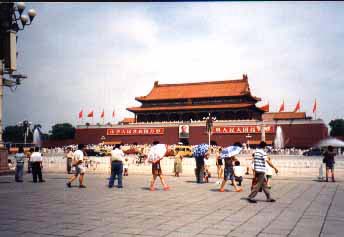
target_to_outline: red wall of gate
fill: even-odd
[[[107,135],[107,128],[76,128],[75,143],[96,144],[102,142],[101,136],[105,136],[105,141],[119,141],[125,144],[131,144],[135,143],[142,144],[147,144],[157,140],[161,143],[168,144],[175,144],[179,142],[178,126],[174,127],[164,127],[164,134],[160,135]],[[316,124],[312,123],[308,124],[291,124],[278,125],[282,128],[286,148],[287,147],[309,148],[324,138],[328,137],[328,130],[325,124]],[[243,133],[239,134],[213,134],[210,139],[216,141],[218,145],[225,146],[233,144],[235,142],[247,143],[247,133]],[[190,135],[189,142],[191,145],[203,143],[208,143],[208,135],[205,131],[205,126],[190,126]],[[251,137],[249,141],[251,145],[256,144],[261,140],[261,133],[250,133]],[[266,141],[273,141],[275,137],[275,133],[266,133]],[[148,128],[152,128],[156,126],[147,125]]]

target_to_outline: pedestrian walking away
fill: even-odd
[[[179,177],[180,175],[181,172],[182,174],[182,163],[183,157],[182,152],[178,152],[176,156],[175,155],[174,165],[174,169],[175,177]]]
[[[84,160],[84,151],[85,147],[83,144],[79,144],[78,146],[78,150],[75,151],[73,155],[73,160],[72,165],[75,169],[75,174],[71,177],[70,178],[66,185],[67,185],[67,187],[71,188],[71,184],[79,175],[79,188],[86,188],[86,187],[83,183],[85,171]]]
[[[328,182],[329,171],[330,173],[331,171],[332,181],[333,182],[335,182],[334,174],[334,170],[335,158],[334,158],[336,155],[332,146],[328,146],[328,148],[326,152],[324,154],[323,163],[327,164],[326,165],[326,182]]]
[[[155,191],[155,186],[154,188],[155,182],[157,177],[159,177],[162,185],[163,185],[165,191],[170,190],[170,188],[165,181],[164,176],[163,176],[160,162],[160,158],[159,160],[155,161],[152,162],[152,178],[150,184],[150,191]],[[150,149],[154,149],[154,146],[158,145],[159,143],[158,141],[154,141],[153,143],[153,147]],[[167,150],[166,151],[167,153]]]
[[[14,157],[16,161],[15,177],[15,181],[18,182],[23,182],[24,164],[24,160],[26,157],[24,153],[24,151],[23,146],[19,146],[18,153],[16,153]]]
[[[39,147],[35,147],[34,151],[31,155],[30,159],[31,163],[32,171],[33,182],[36,183],[37,183],[37,176],[39,180],[39,182],[45,182],[45,180],[43,180],[42,174],[43,162],[42,164],[43,160],[42,154],[39,151]]]
[[[193,156],[195,157],[196,165],[195,171],[196,181],[198,184],[204,183],[205,162],[204,160],[205,158],[206,157],[210,155],[210,151],[208,144],[200,144],[195,147],[193,151]]]
[[[118,184],[118,188],[122,188],[123,187],[122,182],[123,170],[123,166],[124,154],[122,150],[121,151],[121,146],[124,144],[116,144],[111,152],[111,175],[110,175],[108,187],[111,188],[114,186],[114,181],[117,176]]]
[[[266,143],[262,140],[253,155],[254,173],[254,179],[256,179],[256,184],[254,185],[250,194],[248,197],[248,201],[251,203],[256,203],[257,201],[253,199],[258,193],[261,188],[265,194],[268,202],[274,202],[276,201],[272,198],[267,185],[266,180],[265,174],[266,170],[266,163],[272,167],[277,175],[278,171],[276,167],[267,159],[267,154],[265,151]]]
[[[28,167],[27,173],[31,173],[32,171],[31,162],[30,157],[31,159],[31,155],[34,151],[34,148],[30,148],[29,152],[26,153],[26,155],[28,159],[28,164],[27,169]]]

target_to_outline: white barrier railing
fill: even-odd
[[[279,176],[317,176],[319,172],[319,167],[321,166],[323,157],[319,156],[311,157],[292,155],[271,155],[272,162],[279,170]],[[66,160],[62,154],[44,154],[43,168],[45,172],[66,172]],[[110,174],[110,157],[88,157],[88,161],[86,163],[88,173],[105,174]],[[137,157],[132,155],[128,156],[129,164],[129,173],[151,174],[151,165],[147,162],[138,163]],[[195,158],[183,158],[183,175],[194,175],[195,162]],[[161,166],[165,174],[169,174],[173,173],[174,163],[174,157],[166,157],[161,162]],[[335,168],[336,172],[344,172],[344,157],[336,157],[336,161]],[[214,157],[210,157],[210,170],[215,177],[216,175],[216,166]],[[247,155],[240,155],[236,157],[241,161],[241,166],[245,166],[250,163],[246,162]],[[11,157],[12,161],[13,157]]]

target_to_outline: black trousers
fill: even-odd
[[[204,176],[204,164],[196,164],[195,174],[196,176],[196,182],[199,183],[203,183],[204,181],[203,182]]]
[[[31,162],[32,172],[33,182],[37,182],[37,176],[39,180],[41,183],[43,180],[42,176],[42,172],[40,162]]]
[[[67,164],[67,173],[70,174],[71,173],[72,163],[72,159],[71,158],[67,158],[67,162],[66,160]]]

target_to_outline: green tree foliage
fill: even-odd
[[[75,129],[71,124],[67,123],[63,123],[61,124],[55,124],[52,128],[51,134],[50,138],[54,140],[60,140],[69,139],[73,139],[75,134]]]
[[[24,143],[24,137],[25,131],[24,127],[15,125],[17,126],[8,126],[4,129],[3,134],[3,139],[5,142],[20,143]],[[27,143],[31,143],[33,138],[33,136],[32,131],[29,130],[27,138]]]
[[[344,119],[334,119],[336,120],[331,120],[329,124],[331,128],[330,135],[331,136],[344,136]]]

